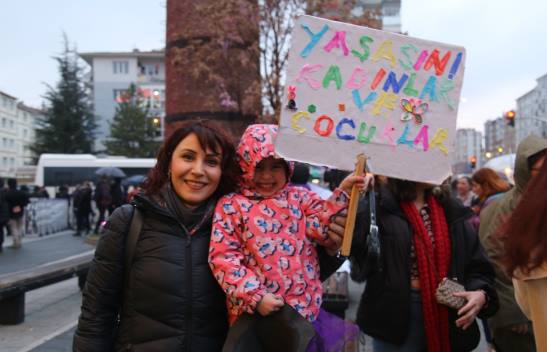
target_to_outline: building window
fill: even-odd
[[[129,72],[129,62],[127,61],[113,61],[113,73],[116,74],[128,74]]]
[[[28,133],[27,129],[23,129],[23,137],[26,138],[27,138],[28,134]]]
[[[155,76],[159,75],[160,68],[160,64],[159,63],[157,64],[145,64],[141,66],[140,67],[141,72],[139,73],[150,76]]]
[[[14,122],[15,121],[11,120],[9,122],[9,128],[12,129],[14,128]]]
[[[14,147],[14,140],[12,139],[9,140],[9,145],[12,150]]]
[[[3,148],[7,148],[8,143],[7,138],[3,137],[5,138],[2,138],[2,144]]]
[[[2,160],[2,162],[3,166],[7,166],[8,164],[8,159],[7,157],[3,157]]]

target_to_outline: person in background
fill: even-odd
[[[471,211],[450,195],[448,186],[436,187],[424,183],[388,178],[387,184],[379,187],[376,202],[378,230],[381,246],[380,262],[382,270],[378,267],[371,268],[367,261],[368,251],[367,239],[370,229],[370,210],[367,196],[361,199],[358,209],[350,258],[352,279],[362,282],[366,280],[366,288],[362,295],[357,314],[357,323],[363,332],[373,337],[373,348],[374,352],[415,351],[442,352],[447,351],[472,351],[478,344],[481,337],[475,317],[488,317],[495,313],[498,307],[497,295],[493,286],[494,272],[479,242],[477,235],[467,220]],[[436,290],[443,278],[450,278],[463,285],[465,291],[453,295],[465,298],[466,304],[458,310],[439,304],[435,296]]]
[[[457,198],[461,201],[464,206],[469,207],[471,204],[474,194],[471,190],[472,185],[471,184],[471,178],[467,176],[462,176],[458,178],[456,187],[457,189]]]
[[[515,300],[514,290],[511,278],[506,275],[501,261],[505,253],[503,244],[495,234],[499,232],[502,224],[508,219],[515,210],[527,185],[540,168],[544,161],[547,148],[547,140],[533,135],[524,139],[518,146],[515,160],[514,173],[515,186],[482,211],[480,217],[479,237],[496,271],[495,286],[500,297],[500,311],[489,320],[489,325],[493,335],[494,344],[497,350],[503,352],[510,351],[535,351],[534,338],[529,319],[525,316]],[[544,196],[544,191],[536,196]]]
[[[9,178],[8,181],[8,189],[6,193],[6,200],[9,206],[10,212],[10,219],[8,223],[12,237],[13,235],[13,244],[12,248],[17,249],[21,247],[24,228],[23,216],[25,208],[29,202],[28,195],[24,192],[17,189],[17,180]]]
[[[115,178],[112,183],[110,192],[111,196],[111,203],[109,209],[109,214],[112,214],[115,209],[120,206],[124,204],[125,204],[124,190],[121,184],[122,179],[120,178]]]
[[[111,188],[110,183],[108,177],[102,176],[100,180],[97,184],[95,189],[94,198],[98,212],[98,217],[97,222],[95,226],[95,233],[99,234],[101,226],[105,220],[106,214],[110,207],[112,203]]]
[[[40,186],[34,186],[33,192],[31,193],[30,197],[35,198],[49,198],[49,194],[45,188],[46,187]]]
[[[4,230],[7,226],[8,222],[10,218],[10,208],[8,203],[6,199],[6,192],[5,188],[4,179],[0,177],[0,253],[3,252]]]
[[[77,189],[73,194],[73,202],[74,212],[76,217],[77,227],[76,231],[75,236],[80,236],[83,232],[86,236],[90,231],[90,216],[92,212],[92,208],[91,204],[92,198],[92,192],[90,184],[87,181],[80,185]]]
[[[478,233],[480,224],[480,219],[481,203],[479,197],[475,196],[474,196],[472,200],[470,206],[471,211],[472,210],[473,214],[469,220],[473,227]]]
[[[134,197],[142,191],[142,184],[141,184],[134,186],[132,185],[128,187],[128,190],[126,199],[126,203],[130,203],[132,202]]]
[[[479,198],[481,202],[481,211],[493,201],[505,193],[511,188],[508,182],[503,179],[493,170],[489,168],[481,168],[474,173],[472,177],[472,190]]]
[[[531,167],[532,172],[537,171],[537,176],[533,177],[526,188],[515,210],[508,220],[506,224],[502,225],[500,236],[503,242],[505,253],[502,259],[506,274],[511,277],[514,286],[516,301],[527,317],[531,320],[537,351],[547,351],[547,217],[547,162],[542,162]]]
[[[67,199],[70,203],[70,198],[69,189],[67,185],[61,185],[55,195],[55,198],[60,199]]]

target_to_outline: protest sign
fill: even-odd
[[[347,170],[353,170],[357,155],[365,153],[371,173],[416,181],[439,184],[450,175],[450,157],[454,144],[457,112],[464,70],[465,48],[439,43],[310,16],[302,16],[297,19],[293,34],[286,77],[286,87],[276,144],[276,152],[285,158]]]

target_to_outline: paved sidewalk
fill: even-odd
[[[76,328],[75,327],[70,329],[66,332],[60,335],[29,351],[30,352],[72,352],[72,342],[74,333]]]
[[[10,249],[11,237],[7,237],[7,241],[5,241],[3,251],[0,255],[0,275],[27,269],[62,259],[94,249],[94,246],[84,242],[85,237],[77,237],[73,236],[74,230],[68,230],[42,237],[37,237],[27,236],[23,238],[22,247],[19,249]]]
[[[78,287],[78,278],[73,278],[62,282],[46,286],[42,288],[27,292],[25,306],[25,319],[23,323],[16,325],[0,325],[0,352],[26,352],[50,342],[54,343],[69,330],[75,327],[80,313],[81,299],[81,294]],[[70,341],[59,342],[60,345],[72,346]]]

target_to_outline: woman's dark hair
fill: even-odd
[[[146,194],[150,196],[158,193],[169,180],[169,169],[173,153],[181,141],[191,134],[195,134],[201,146],[205,151],[208,148],[217,153],[222,154],[221,167],[222,173],[218,188],[213,194],[219,197],[235,190],[235,186],[239,175],[239,168],[235,158],[235,147],[231,138],[214,122],[207,120],[193,120],[184,123],[177,129],[164,141],[157,154],[157,162],[154,168],[149,171],[147,178],[143,185]]]
[[[393,178],[388,178],[387,183],[387,187],[395,197],[398,202],[408,202],[416,200],[417,196],[417,190],[416,188],[417,182],[412,181]],[[433,194],[444,207],[446,201],[451,197],[450,187],[450,183],[448,179],[443,184],[425,190],[426,197],[429,194]]]
[[[547,161],[540,170],[540,173],[529,182],[516,208],[505,224],[502,227],[500,233],[504,241],[505,255],[503,259],[508,276],[512,276],[515,269],[519,268],[526,276],[532,270],[542,265],[547,259],[547,221],[545,221],[545,214],[547,214],[547,199],[544,195],[547,185]]]
[[[510,185],[497,174],[493,169],[487,168],[481,168],[472,175],[472,181],[480,185],[484,193],[479,196],[482,201],[494,194],[507,191],[510,189]]]

